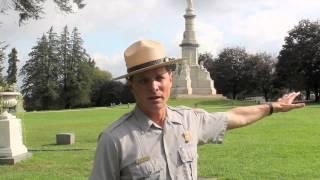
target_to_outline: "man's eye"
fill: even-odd
[[[159,81],[160,81],[164,79],[164,77],[163,76],[159,76],[156,78],[158,82]]]
[[[143,84],[147,83],[149,81],[146,79],[140,79],[139,78],[138,83]]]

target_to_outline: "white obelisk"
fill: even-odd
[[[182,58],[186,59],[183,64],[178,65],[177,69],[174,74],[174,79],[171,93],[172,93],[171,97],[177,97],[187,95],[199,95],[206,96],[215,95],[216,91],[213,84],[213,80],[210,78],[210,74],[203,66],[199,66],[198,61],[198,49],[199,45],[196,39],[194,24],[194,20],[196,16],[194,13],[193,4],[192,0],[187,0],[187,5],[186,12],[184,16],[185,20],[185,29],[182,42],[180,46],[182,49]]]

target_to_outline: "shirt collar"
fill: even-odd
[[[136,118],[137,123],[141,130],[146,131],[155,123],[139,109],[137,105],[134,110],[134,115]]]
[[[167,112],[166,121],[168,121],[170,123],[182,125],[181,119],[180,118],[182,117],[178,117],[176,113],[173,112],[176,112],[172,110],[172,107],[168,106],[167,107]]]
[[[147,131],[152,125],[158,128],[160,127],[155,123],[146,115],[140,110],[138,106],[136,106],[134,110],[134,114],[136,118],[138,125],[141,129],[142,130]],[[167,107],[167,113],[165,121],[166,121],[165,123],[177,124],[181,125],[182,123],[180,120],[171,109],[171,107]]]

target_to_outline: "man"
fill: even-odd
[[[109,127],[104,130],[99,140],[93,170],[90,179],[95,180],[101,180],[108,179],[112,180],[125,179],[171,179],[180,180],[197,179],[197,145],[205,143],[221,143],[226,130],[245,126],[275,112],[284,112],[296,108],[304,107],[304,103],[296,104],[291,103],[300,93],[291,93],[281,98],[276,102],[260,105],[234,108],[226,112],[209,113],[203,110],[180,107],[175,108],[167,105],[172,84],[172,65],[181,61],[181,59],[169,60],[165,55],[164,49],[160,43],[150,40],[141,40],[128,47],[124,53],[128,74],[121,76],[115,79],[127,78],[129,86],[136,100],[136,106],[134,110],[123,116]]]

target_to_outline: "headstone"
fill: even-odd
[[[64,145],[73,144],[75,143],[75,135],[72,133],[59,133],[57,134],[56,135],[56,144],[60,145]]]

